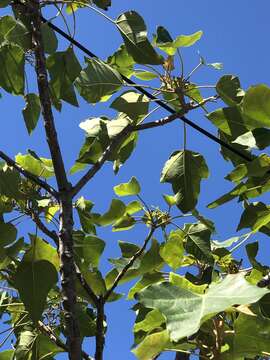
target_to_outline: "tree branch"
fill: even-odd
[[[58,197],[58,192],[52,187],[44,181],[30,172],[24,169],[12,159],[7,155],[4,152],[0,151],[0,158],[1,158],[6,161],[7,164],[15,169],[26,178],[32,181],[36,184],[38,185],[56,198]]]
[[[103,360],[103,353],[105,344],[104,327],[104,322],[105,318],[104,309],[105,302],[103,298],[101,297],[100,297],[98,302],[97,311],[96,330],[96,345],[95,360]]]
[[[56,336],[50,327],[45,325],[43,322],[39,321],[38,324],[38,326],[40,330],[44,335],[49,337],[52,342],[53,342],[59,347],[65,351],[68,352],[68,347],[61,339]],[[95,360],[86,353],[87,352],[82,351],[82,355],[83,359],[88,360]]]
[[[161,119],[143,124],[135,125],[130,124],[125,127],[119,134],[114,137],[110,144],[103,153],[99,160],[87,171],[72,189],[71,192],[72,197],[76,196],[79,192],[87,183],[91,179],[95,176],[97,172],[101,169],[103,165],[110,157],[113,152],[118,146],[121,141],[129,134],[136,131],[140,131],[157,127],[166,125],[172,122],[181,116],[177,113]]]
[[[115,279],[114,282],[111,287],[105,294],[103,298],[104,300],[104,302],[106,302],[112,293],[126,273],[134,263],[141,255],[144,251],[153,234],[156,229],[156,227],[152,225],[152,226],[145,240],[144,241],[143,246],[131,257],[129,261],[126,265],[119,273]]]
[[[55,127],[49,88],[49,84],[46,65],[46,60],[41,30],[42,22],[41,17],[40,4],[39,0],[32,0],[28,2],[31,4],[32,38],[36,64],[35,64],[38,88],[47,142],[49,147],[59,192],[58,198],[60,207],[59,244],[60,270],[62,291],[63,293],[62,301],[64,312],[64,316],[67,332],[67,341],[69,352],[69,360],[81,360],[82,356],[81,347],[81,340],[79,325],[76,313],[76,304],[77,300],[75,283],[76,279],[76,273],[73,250],[73,209],[72,198],[69,193],[71,186],[68,181]]]

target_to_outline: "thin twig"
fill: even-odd
[[[85,186],[88,181],[94,177],[96,173],[100,170],[105,162],[109,159],[111,155],[118,146],[123,139],[132,132],[144,130],[165,125],[173,121],[179,117],[179,114],[176,113],[161,119],[143,124],[138,125],[134,125],[130,124],[125,128],[117,135],[113,139],[110,144],[105,150],[97,162],[88,170],[71,190],[71,194],[73,197],[78,194],[81,189]]]
[[[0,158],[1,158],[6,161],[7,165],[11,166],[15,169],[26,178],[32,181],[36,184],[38,185],[56,198],[58,197],[58,192],[51,186],[37,176],[28,171],[24,169],[12,159],[2,151],[0,151]]]
[[[50,327],[45,325],[43,322],[39,321],[38,324],[39,329],[44,335],[48,336],[50,340],[56,344],[56,345],[62,349],[67,352],[69,351],[68,347],[61,339],[56,336]],[[88,355],[86,352],[82,351],[82,355],[83,359],[88,360],[95,360],[95,359]]]
[[[142,254],[146,248],[148,243],[152,237],[153,234],[156,229],[156,227],[152,225],[150,230],[145,240],[144,241],[143,246],[131,257],[129,261],[125,266],[119,273],[115,279],[111,287],[105,294],[103,298],[105,302],[106,302],[114,290],[118,285],[120,281],[124,276],[126,273],[134,263]]]

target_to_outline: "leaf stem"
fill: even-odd
[[[111,287],[105,294],[103,298],[105,303],[118,285],[120,281],[124,276],[126,273],[134,263],[142,254],[146,248],[156,229],[156,227],[152,225],[148,234],[145,240],[144,241],[143,246],[131,257],[129,261],[125,266],[118,274],[113,283]]]

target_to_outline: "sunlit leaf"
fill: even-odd
[[[15,158],[16,162],[26,170],[37,176],[47,178],[54,176],[54,171],[51,159],[40,157],[40,161],[35,158],[31,155],[27,155],[17,154]]]
[[[177,151],[173,153],[165,164],[163,168],[160,181],[163,182],[167,182],[171,183],[174,192],[176,196],[176,202],[181,211],[185,213],[195,208],[200,190],[200,180],[209,176],[208,168],[202,155],[188,150],[184,151]]]
[[[106,101],[109,97],[111,95],[122,87],[122,80],[120,75],[117,70],[105,63],[100,60],[96,59],[86,59],[87,63],[87,67],[81,71],[79,76],[76,80],[75,84],[79,93],[87,102],[92,103],[96,103],[100,101]]]
[[[49,291],[57,281],[58,277],[57,271],[59,270],[59,262],[56,250],[51,245],[47,244],[40,238],[32,236],[32,245],[25,254],[16,271],[14,278],[14,283],[19,292],[21,298],[33,322],[35,323],[40,319],[46,304],[46,299]]]
[[[217,92],[221,98],[226,104],[230,106],[234,106],[240,103],[244,95],[244,91],[241,88],[239,78],[233,75],[225,75],[221,77],[216,85],[216,88]]]
[[[244,275],[240,273],[228,275],[221,281],[211,285],[207,291],[203,294],[199,294],[176,286],[166,282],[154,285],[151,285],[136,295],[140,303],[149,308],[154,308],[159,310],[167,319],[167,328],[170,334],[171,341],[177,341],[185,337],[190,336],[197,332],[200,326],[206,319],[215,314],[224,311],[235,304],[247,304],[256,302],[270,290],[264,289],[250,284],[246,281]]]
[[[143,19],[137,12],[133,11],[129,11],[120,15],[116,20],[116,24],[120,32],[126,46],[127,51],[133,58],[136,63],[141,64],[146,64],[159,65],[163,63],[163,58],[157,54],[147,38],[147,31],[146,26]]]
[[[131,351],[136,355],[136,357],[140,360],[147,360],[152,359],[161,352],[163,351],[169,341],[169,335],[166,329],[163,331],[154,333],[147,336],[140,344],[136,349]]]
[[[118,185],[114,187],[114,191],[116,195],[121,196],[128,196],[135,195],[139,194],[141,190],[140,187],[140,186],[136,178],[134,177],[132,177],[130,181],[127,183],[123,183]]]

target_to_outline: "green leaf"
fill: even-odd
[[[4,195],[8,197],[14,198],[16,199],[21,197],[20,190],[19,192],[20,186],[20,176],[18,172],[12,168],[7,166],[4,166],[6,167],[0,169],[0,191],[1,195]]]
[[[95,336],[96,332],[96,317],[93,312],[94,311],[81,304],[77,303],[76,306],[76,317],[79,323],[80,331],[80,336],[83,337],[90,337]]]
[[[230,106],[234,106],[240,103],[241,102],[244,95],[244,91],[241,88],[239,78],[233,75],[225,75],[221,77],[216,85],[216,89],[218,94],[225,103]]]
[[[101,216],[97,219],[97,223],[101,226],[106,226],[110,225],[114,223],[119,219],[125,214],[126,208],[125,204],[121,201],[117,199],[113,199],[110,206],[109,210],[103,215]]]
[[[31,35],[29,31],[21,21],[16,20],[12,17],[4,16],[0,21],[6,22],[8,18],[8,20],[9,26],[13,21],[13,25],[11,29],[4,36],[6,40],[10,43],[17,45],[23,49],[23,50],[28,51],[31,47],[32,42],[31,39]],[[1,24],[0,27],[2,27]]]
[[[134,226],[136,222],[134,218],[127,214],[126,214],[114,223],[112,232],[113,231],[125,231],[130,229]]]
[[[56,52],[58,45],[58,41],[54,31],[53,30],[48,24],[42,24],[41,31],[43,40],[44,50],[47,54],[52,54],[55,52]]]
[[[40,103],[39,96],[33,93],[30,93],[25,96],[26,105],[24,109],[23,110],[23,115],[24,119],[29,135],[30,135],[35,128],[38,122],[40,114],[41,109],[40,107]]]
[[[46,304],[47,296],[50,290],[56,283],[58,279],[59,262],[56,250],[51,245],[47,244],[40,238],[32,236],[32,245],[28,251],[25,254],[16,271],[14,278],[14,285],[18,290],[25,307],[34,323],[36,323],[41,317]]]
[[[128,116],[132,121],[136,122],[148,114],[149,104],[149,100],[145,95],[137,93],[138,92],[132,91],[127,91],[114,100],[110,107],[120,112],[122,112],[128,115]]]
[[[246,121],[254,128],[263,127],[270,127],[270,88],[263,84],[250,87],[246,93],[243,100],[243,112],[247,117]]]
[[[16,360],[23,360],[27,359],[27,360],[31,357],[33,348],[38,336],[36,332],[27,328],[28,329],[24,329],[19,333],[18,340],[18,341],[14,354]]]
[[[246,190],[246,186],[245,186],[241,183],[240,183],[230,191],[222,196],[216,200],[207,205],[208,208],[213,209],[226,203],[237,197],[242,193],[242,189]]]
[[[132,201],[126,205],[126,210],[125,214],[131,215],[140,211],[143,209],[143,205],[139,201],[135,200],[133,201]]]
[[[111,0],[93,0],[93,3],[98,7],[104,10],[108,10],[108,9],[111,5]]]
[[[246,245],[246,250],[248,257],[249,261],[254,269],[256,269],[261,272],[263,273],[268,270],[268,267],[261,265],[256,259],[256,257],[258,253],[259,248],[259,244],[258,242],[254,242]]]
[[[176,201],[175,196],[171,195],[168,195],[164,194],[162,195],[165,201],[169,206],[170,207],[176,205]]]
[[[123,43],[117,51],[106,60],[106,63],[114,68],[122,75],[129,77],[134,73],[133,67],[135,63],[135,62],[132,57],[127,51],[126,47]]]
[[[215,226],[214,222],[207,218],[206,218],[202,215],[195,209],[192,212],[192,214],[197,220],[208,228],[212,233],[216,232]]]
[[[270,158],[268,155],[264,154],[260,154],[260,155],[250,162],[243,164],[238,165],[234,170],[225,177],[225,179],[232,181],[237,183],[246,177],[260,177],[266,174],[270,169]]]
[[[256,357],[256,355],[260,356],[264,353],[270,353],[270,320],[265,318],[261,316],[249,316],[244,314],[240,314],[235,322],[235,334],[233,350],[234,353],[245,357],[252,358]]]
[[[76,95],[74,89],[73,84],[76,78],[80,75],[81,69],[80,64],[71,46],[65,51],[59,52],[55,52],[47,58],[47,67],[51,78],[50,85],[51,91],[55,99],[54,105],[61,99],[69,103],[74,106],[78,106]],[[61,108],[59,105],[59,111]]]
[[[122,256],[127,258],[131,258],[134,254],[140,250],[140,247],[139,247],[135,244],[127,242],[119,241],[118,243],[121,250]]]
[[[132,300],[137,292],[139,292],[143,289],[152,284],[159,282],[164,281],[164,279],[162,275],[163,274],[158,272],[154,272],[152,273],[147,273],[130,289],[128,295],[127,299],[130,300]]]
[[[146,360],[153,359],[161,352],[165,349],[167,344],[169,341],[169,335],[166,329],[165,331],[157,332],[147,336],[140,344],[136,349],[132,351],[139,360]]]
[[[206,260],[212,263],[213,259],[211,251],[211,245],[210,241],[211,231],[207,226],[201,223],[195,224],[186,224],[183,231],[186,233],[186,238],[187,240],[185,248],[187,252],[195,256],[199,260]]]
[[[176,196],[176,201],[177,205],[183,213],[185,213],[195,208],[200,190],[200,183],[202,178],[207,178],[209,174],[208,168],[202,155],[188,150],[183,151],[177,151],[173,153],[165,164],[163,168],[160,181],[163,182],[167,182],[171,183],[174,192]]]
[[[104,62],[98,59],[86,59],[87,63],[87,67],[82,70],[80,74],[76,80],[75,85],[77,89],[80,94],[87,102],[92,103],[96,103],[101,101],[105,101],[115,92],[121,88],[123,82],[120,75],[117,70],[110,66]]]
[[[158,74],[157,74],[153,72],[141,70],[135,70],[134,74],[133,75],[137,78],[141,80],[148,81],[155,79],[159,77]]]
[[[11,1],[12,0],[1,0],[0,7],[1,8],[3,8],[9,5]],[[4,360],[4,358],[2,359]]]
[[[20,165],[23,169],[27,170],[33,174],[40,177],[47,178],[54,176],[53,164],[51,159],[40,157],[40,161],[35,158],[31,155],[27,155],[18,154],[15,158],[16,163]]]
[[[258,149],[262,150],[269,146],[270,144],[270,130],[265,128],[257,128],[255,129],[247,132],[243,134],[236,138],[233,142],[252,149]]]
[[[232,136],[233,140],[246,133],[249,130],[246,126],[245,120],[241,111],[240,108],[235,106],[236,107],[221,108],[212,112],[206,115],[207,117],[212,123],[215,126],[227,135]]]
[[[87,200],[83,197],[80,197],[75,203],[75,207],[78,213],[83,231],[86,233],[94,233],[95,235],[95,229],[93,215],[91,214],[91,210],[94,205],[91,201]]]
[[[11,244],[12,243],[16,240],[17,234],[17,230],[15,226],[10,223],[6,223],[0,222],[0,240],[1,248]]]
[[[93,236],[79,237],[75,237],[74,246],[74,251],[77,257],[78,262],[82,262],[86,267],[92,266],[91,267],[97,268],[99,264],[99,260],[104,250],[105,246],[105,242],[99,238],[95,236],[91,235]]]
[[[128,196],[135,195],[139,194],[141,190],[140,185],[135,177],[132,177],[130,181],[127,183],[122,183],[114,187],[114,191],[116,195],[121,196]]]
[[[256,202],[258,203],[252,203],[247,206],[241,216],[240,221],[237,228],[237,231],[242,229],[245,228],[251,228],[253,232],[262,231],[270,234],[270,229],[264,227],[270,222],[270,210],[266,205],[261,202]]]
[[[170,272],[170,275],[169,280],[172,285],[175,285],[179,287],[180,288],[185,289],[191,291],[195,293],[202,294],[204,293],[208,285],[207,284],[201,285],[196,285],[191,282],[184,277],[180,275]]]
[[[157,310],[153,310],[149,312],[148,312],[143,320],[135,323],[133,331],[136,332],[141,331],[148,332],[153,330],[163,324],[166,320],[162,314]]]
[[[9,360],[13,359],[14,355],[14,350],[5,350],[1,352],[0,353],[0,360]],[[0,4],[0,8],[3,7],[5,6],[1,6],[4,4]]]
[[[163,63],[163,58],[157,54],[147,38],[147,31],[146,26],[143,19],[139,14],[134,11],[129,11],[120,15],[116,20],[116,24],[120,32],[126,46],[127,51],[133,58],[136,63],[140,64],[144,64],[159,65]]]
[[[175,270],[181,266],[184,255],[183,238],[185,237],[182,235],[177,231],[173,231],[169,234],[168,241],[163,244],[160,250],[160,255],[167,264]]]
[[[189,47],[196,43],[201,37],[203,33],[201,30],[190,35],[178,35],[174,41],[171,36],[167,30],[164,27],[160,26],[157,29],[157,34],[154,39],[154,45],[165,52],[169,55],[171,56],[175,54],[178,48],[185,47]]]
[[[184,289],[182,289],[167,282],[159,283],[161,284],[151,285],[137,294],[138,301],[148,308],[153,309],[157,309],[167,318],[167,328],[170,334],[170,339],[176,342],[185,337],[191,336],[199,330],[200,326],[205,320],[218,313],[224,311],[235,304],[249,304],[257,301],[270,290],[265,289],[249,284],[242,273],[227,275],[224,279],[217,283],[212,284],[204,294],[200,294]]]
[[[5,44],[0,47],[0,64],[1,68],[0,77],[0,85],[3,89],[12,94],[17,95],[24,95],[24,67],[25,63],[24,52],[19,46],[12,44]]]

